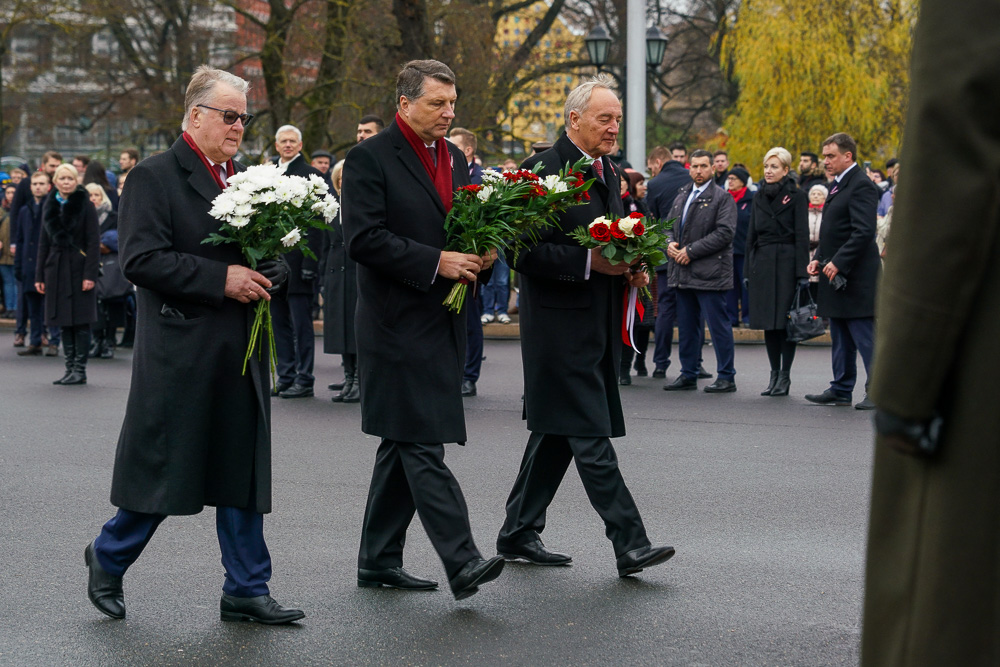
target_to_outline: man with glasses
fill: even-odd
[[[263,514],[271,511],[270,422],[268,352],[252,359],[246,376],[240,372],[248,342],[250,310],[286,279],[284,264],[274,261],[259,262],[257,272],[246,267],[238,246],[201,244],[221,223],[208,215],[213,200],[226,186],[228,177],[245,168],[234,159],[252,115],[246,113],[248,82],[223,71],[203,66],[196,70],[186,92],[182,136],[164,153],[148,158],[132,169],[124,189],[120,213],[120,258],[124,275],[137,286],[138,317],[131,386],[114,465],[110,501],[120,509],[85,549],[89,599],[103,613],[118,620],[125,617],[122,577],[167,516],[196,514],[214,505],[225,576],[220,606],[222,621],[250,620],[267,624],[288,623],[305,617],[302,611],[282,607],[268,595],[272,563],[263,536]]]

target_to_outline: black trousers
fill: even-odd
[[[440,444],[407,443],[384,439],[377,452],[364,520],[358,564],[363,569],[383,569],[402,566],[406,531],[416,512],[443,564],[448,578],[452,579],[467,562],[481,556],[473,540],[467,507],[459,484],[444,462],[444,446]]]
[[[292,383],[310,387],[314,385],[314,361],[315,339],[311,309],[312,296],[308,294],[293,294],[285,296],[274,296],[271,301],[271,310],[275,340],[278,380],[282,384]]]
[[[608,437],[579,437],[534,433],[530,436],[517,478],[506,505],[507,516],[498,538],[498,548],[502,549],[504,544],[517,545],[538,539],[545,526],[545,513],[563,478],[571,460],[575,460],[580,477],[592,505],[604,521],[607,535],[613,544],[616,557],[633,550],[650,544],[640,514],[620,472],[615,451]]]

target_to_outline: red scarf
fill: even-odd
[[[226,185],[222,180],[217,170],[203,153],[189,134],[185,131],[182,136],[185,141],[189,146],[198,156],[209,172],[220,189],[225,189]],[[227,177],[234,175],[234,169],[232,159],[228,159],[225,164]]]
[[[730,190],[729,192],[732,196],[735,202],[739,202],[745,195],[749,187],[745,186],[742,188],[734,191]]]
[[[452,209],[453,191],[451,161],[451,157],[446,144],[446,140],[442,138],[436,141],[436,148],[437,166],[432,160],[424,142],[397,112],[396,117],[397,125],[423,165],[435,188],[444,206],[445,211],[448,212]]]
[[[824,204],[814,204],[810,203],[809,205],[809,209],[822,211],[824,207]]]

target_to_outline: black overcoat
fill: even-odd
[[[355,330],[355,314],[358,298],[357,263],[348,256],[343,229],[341,212],[331,224],[332,229],[325,232],[323,259],[322,263],[324,294],[324,354],[357,354]]]
[[[118,507],[140,512],[173,515],[199,513],[205,505],[222,505],[268,512],[271,508],[270,392],[266,348],[248,364],[246,376],[241,373],[255,306],[224,297],[228,265],[246,264],[236,244],[204,245],[201,241],[220,228],[220,222],[208,215],[212,200],[221,192],[212,175],[182,137],[167,152],[145,159],[130,171],[123,193],[120,212],[120,254],[123,273],[137,288],[137,322],[130,391],[116,455],[110,501]],[[244,167],[234,162],[237,173]]]
[[[394,121],[382,132],[353,147],[347,155],[343,173],[343,228],[350,257],[358,263],[358,301],[355,321],[361,393],[362,429],[365,433],[402,442],[441,443],[467,440],[461,389],[466,339],[466,312],[452,313],[442,304],[455,282],[435,274],[446,239],[443,224],[446,212],[430,178],[416,154]],[[453,187],[470,184],[465,159],[460,150],[448,141]],[[489,271],[479,275],[487,281]]]
[[[678,242],[681,248],[686,249],[691,262],[684,266],[668,258],[668,286],[676,288],[727,291],[733,288],[733,237],[735,232],[737,209],[732,196],[710,180],[707,186],[689,206],[686,220],[680,225],[685,203],[694,188],[693,182],[679,190],[667,218],[676,220],[668,236],[668,242]]]
[[[749,301],[753,306],[750,313],[750,327],[755,329],[774,330],[786,328],[788,312],[795,294],[797,281],[809,277],[806,268],[809,260],[808,195],[796,187],[793,180],[788,177],[772,201],[760,190],[753,198],[747,237],[747,251],[744,275],[748,281]]]
[[[820,242],[812,258],[832,261],[848,282],[845,290],[835,291],[824,275],[820,275],[818,286],[818,309],[820,316],[842,318],[874,317],[877,281],[882,267],[875,239],[878,201],[880,196],[878,188],[862,171],[861,166],[855,165],[843,177],[840,183],[832,183],[824,208],[820,231]]]
[[[54,188],[43,202],[42,225],[38,246],[38,256],[35,275],[36,282],[45,283],[45,325],[65,327],[91,324],[97,321],[97,289],[82,291],[82,281],[88,280],[96,283],[100,263],[99,244],[100,233],[96,210],[90,201],[88,193],[81,185],[61,205],[56,198],[57,192]]]
[[[524,414],[531,432],[584,437],[620,437],[626,435],[617,378],[621,349],[621,322],[626,284],[623,278],[594,272],[585,280],[588,250],[567,235],[575,228],[591,224],[595,218],[611,214],[623,216],[619,171],[607,158],[602,158],[604,174],[611,187],[599,179],[590,187],[590,202],[569,209],[559,217],[559,228],[546,229],[537,245],[521,251],[512,266],[520,275],[520,329],[525,391]],[[555,173],[584,156],[564,133],[551,148],[526,160],[523,166],[530,169],[538,162],[543,163],[542,176]],[[585,178],[597,178],[592,165]]]
[[[17,224],[14,228],[16,235],[11,242],[16,245],[18,250],[15,254],[14,261],[15,276],[20,276],[20,284],[22,292],[36,292],[35,284],[38,261],[38,246],[42,223],[41,217],[44,199],[38,204],[32,198],[19,208]]]

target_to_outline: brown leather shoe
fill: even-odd
[[[13,346],[16,347],[25,347],[25,334],[16,333],[14,337],[14,341]]]
[[[30,345],[24,349],[17,352],[17,356],[41,356],[43,353],[41,346]]]

